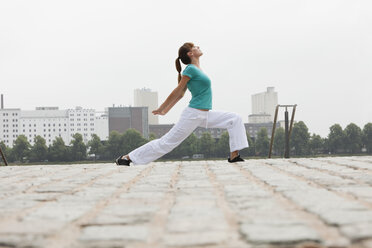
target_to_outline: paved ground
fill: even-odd
[[[0,247],[128,247],[132,248],[149,247],[204,247],[208,248],[281,247],[372,247],[372,157],[345,157],[341,158],[251,160],[232,165],[222,161],[152,163],[145,166],[119,167],[109,164],[30,166],[18,166],[0,167]]]

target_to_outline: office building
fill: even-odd
[[[143,89],[135,89],[134,92],[134,107],[148,107],[148,121],[149,125],[154,125],[159,123],[158,116],[152,114],[152,111],[158,108],[158,93],[146,88],[141,88]]]
[[[250,123],[262,123],[273,122],[275,111],[275,109],[278,104],[278,96],[277,92],[274,91],[274,87],[267,87],[267,91],[265,92],[260,93],[252,95],[251,99],[252,101],[252,114],[248,116],[249,122]]]
[[[124,133],[127,129],[131,128],[135,129],[141,133],[144,138],[148,139],[149,135],[148,114],[148,107],[109,107],[108,110],[108,124],[109,134],[113,131],[117,131],[120,133]]]

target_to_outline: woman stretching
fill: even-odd
[[[248,147],[245,127],[240,116],[234,113],[216,111],[212,111],[212,97],[211,82],[207,75],[200,69],[200,58],[203,54],[199,47],[191,43],[186,43],[179,48],[178,57],[176,60],[176,68],[178,72],[178,85],[167,98],[163,104],[156,110],[151,112],[155,115],[165,115],[184,95],[186,88],[190,90],[192,97],[188,107],[184,109],[177,124],[174,125],[171,130],[159,139],[155,139],[123,156],[116,159],[116,164],[129,166],[132,161],[135,164],[147,164],[159,158],[168,153],[176,147],[192,133],[199,126],[207,128],[227,128],[229,135],[230,155],[228,162],[235,162],[244,161],[239,154],[239,150]],[[183,64],[187,65],[181,75],[181,68],[180,59]]]

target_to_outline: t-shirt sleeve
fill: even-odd
[[[191,80],[194,77],[197,71],[196,70],[193,66],[187,66],[182,73],[182,75],[188,76]]]

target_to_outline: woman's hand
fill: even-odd
[[[151,112],[155,115],[165,115],[165,112],[162,110],[156,109],[158,110],[154,110]]]

